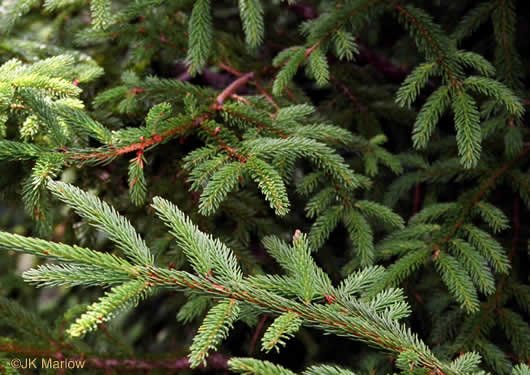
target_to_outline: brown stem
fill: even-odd
[[[263,95],[266,99],[270,103],[275,107],[276,111],[279,111],[279,107],[270,94],[262,88],[259,81],[257,77],[255,77],[253,81],[254,84],[259,93]],[[244,74],[240,72],[234,68],[228,65],[221,62],[220,61],[217,65],[217,66],[226,71],[236,76],[237,77],[242,77]]]
[[[265,97],[267,101],[273,105],[276,111],[277,113],[280,109],[277,103],[274,100],[271,95],[268,94],[261,86],[257,78],[255,80],[255,84],[258,91]]]
[[[264,315],[261,319],[257,326],[250,343],[249,348],[249,355],[252,355],[254,352],[256,343],[261,332],[267,319],[268,319],[268,315]]]
[[[228,65],[221,62],[220,62],[216,64],[218,65],[217,66],[226,71],[238,77],[244,76],[242,75],[244,74],[240,72]]]
[[[247,84],[248,81],[254,77],[254,72],[250,72],[242,76],[233,82],[227,87],[217,96],[216,101],[218,105],[219,106],[223,106],[222,105],[227,98],[231,95],[235,93],[238,89]]]

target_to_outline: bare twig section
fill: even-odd
[[[216,98],[216,102],[218,106],[222,106],[225,100],[233,94],[237,92],[237,90],[246,85],[250,79],[254,77],[254,72],[249,72],[239,78],[233,82],[220,93]]]
[[[249,347],[249,355],[251,355],[254,353],[256,344],[259,337],[264,326],[266,321],[269,317],[268,315],[264,315],[259,322],[252,337]]]

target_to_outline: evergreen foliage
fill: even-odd
[[[529,185],[528,82],[529,63],[525,3],[514,0],[439,2],[387,0],[304,1],[116,0],[0,0],[0,374],[28,373],[13,366],[13,358],[80,359],[87,363],[83,373],[120,373],[133,371],[263,375],[431,374],[436,375],[530,375]]]

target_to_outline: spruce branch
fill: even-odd
[[[481,205],[487,208],[486,204],[481,203],[481,200],[516,163],[525,156],[527,150],[523,150],[518,156],[490,172],[489,177],[484,179],[480,186],[467,197],[464,205],[455,203],[441,203],[426,207],[410,220],[410,224],[416,224],[444,216],[449,217],[448,228],[441,239],[434,240],[431,245],[408,242],[404,245],[409,248],[415,248],[415,251],[404,256],[390,267],[385,282],[387,286],[406,277],[423,263],[431,249],[436,268],[440,273],[445,283],[460,303],[469,311],[475,311],[479,308],[476,293],[480,289],[485,295],[492,294],[495,290],[492,273],[486,265],[486,260],[496,272],[505,273],[510,269],[510,263],[500,244],[486,232],[469,223],[470,217],[475,214]],[[489,216],[494,215],[499,221],[504,216],[490,210],[486,214],[486,222],[493,220]],[[385,253],[387,244],[383,244],[380,251]],[[451,250],[456,259],[449,255],[446,250]],[[390,242],[394,246],[400,246],[400,242]],[[471,284],[477,285],[477,291]],[[442,245],[448,245],[447,249]]]
[[[199,231],[195,225],[189,220],[184,213],[171,203],[159,197],[153,198],[153,207],[156,211],[159,217],[172,229],[172,233],[194,267],[197,273],[203,275],[207,275],[214,271],[217,277],[225,278],[227,280],[238,280],[242,278],[242,274],[236,259],[234,255],[230,249],[220,241]]]
[[[491,13],[495,7],[495,1],[489,1],[480,4],[474,8],[469,11],[469,13],[464,16],[453,32],[452,37],[458,42],[456,43],[461,43],[463,39],[469,36],[480,27],[480,25],[486,22],[491,15]]]
[[[135,263],[147,265],[154,262],[152,254],[144,241],[142,240],[128,220],[121,216],[110,206],[96,197],[77,188],[71,185],[60,182],[50,181],[48,186],[52,193],[62,201],[75,209],[77,213],[87,220],[96,227],[106,232],[109,236],[126,255]]]
[[[107,253],[102,253],[89,249],[58,243],[45,241],[40,239],[21,236],[4,232],[0,232],[0,248],[5,250],[30,253],[39,256],[44,256],[62,261],[98,266],[104,269],[114,270],[118,270],[128,274],[136,272],[134,268],[130,263],[123,259]]]
[[[43,324],[37,315],[24,309],[19,304],[4,297],[0,297],[0,323],[13,327],[22,335],[27,338],[35,337],[45,342],[53,342],[54,338],[50,329]]]
[[[146,161],[143,154],[143,150],[137,151],[137,156],[131,160],[129,164],[128,175],[128,180],[130,197],[132,202],[138,206],[144,202],[147,191],[147,187],[146,182],[144,175],[144,164]]]
[[[430,353],[424,344],[419,341],[405,328],[394,322],[388,321],[378,313],[370,312],[360,303],[352,300],[345,306],[346,312],[340,313],[333,308],[328,308],[324,305],[299,303],[261,289],[255,284],[249,284],[243,281],[233,289],[215,284],[205,279],[196,277],[181,271],[154,268],[146,272],[146,276],[159,287],[182,287],[189,288],[210,294],[234,299],[254,305],[271,312],[282,314],[288,312],[293,312],[302,318],[305,324],[313,325],[321,328],[328,332],[343,335],[357,339],[395,353],[408,348],[418,353],[421,365],[427,368],[441,370],[445,369],[444,365]],[[367,323],[358,313],[367,313],[371,322]]]
[[[246,167],[253,179],[257,182],[260,189],[270,203],[271,208],[273,208],[279,216],[283,216],[289,211],[289,202],[285,186],[278,172],[265,162],[257,158],[251,158],[246,165]]]
[[[327,365],[314,365],[316,366],[312,366],[303,372],[303,375],[320,375],[318,374],[325,375],[355,375],[355,373],[346,369],[337,366]]]
[[[465,223],[465,219],[473,207],[494,187],[497,182],[497,180],[501,178],[513,168],[515,164],[521,160],[530,150],[530,148],[524,148],[516,157],[508,161],[498,168],[494,170],[490,177],[481,184],[478,190],[456,221],[449,233],[442,241],[434,246],[435,249],[438,249],[440,245],[448,241]]]
[[[202,363],[204,365],[209,350],[215,350],[220,341],[226,337],[233,323],[237,319],[239,312],[238,302],[234,299],[227,299],[219,303],[210,310],[194,338],[193,343],[190,348],[191,352],[189,356],[190,364],[192,368],[196,367]]]
[[[251,358],[231,358],[228,363],[230,369],[236,373],[247,375],[295,375],[295,373],[281,366],[272,363],[268,361],[261,361]]]
[[[24,272],[23,277],[26,282],[42,287],[69,286],[67,287],[82,286],[88,287],[91,286],[97,286],[101,287],[110,286],[123,283],[130,279],[129,274],[123,271],[118,270],[114,268],[112,270],[101,268],[96,266],[79,264],[45,264]]]
[[[100,29],[105,29],[112,20],[111,13],[112,12],[111,7],[111,0],[92,0],[90,4],[94,27]]]
[[[286,346],[285,340],[293,336],[293,334],[297,332],[302,323],[302,321],[299,316],[293,313],[288,313],[280,316],[274,320],[265,333],[262,339],[262,350],[268,352],[275,347],[279,353],[279,346]]]
[[[83,163],[92,162],[100,163],[108,161],[125,154],[145,150],[162,143],[175,136],[183,134],[190,129],[197,127],[204,121],[206,121],[212,114],[207,113],[194,120],[182,126],[167,130],[160,134],[156,134],[146,139],[121,147],[100,148],[92,150],[88,149],[78,152],[72,150],[65,153],[71,161]]]
[[[211,52],[213,36],[213,29],[210,2],[209,0],[199,0],[194,3],[193,9],[189,23],[188,31],[189,35],[189,41],[187,58],[190,64],[188,71],[192,76],[199,72],[206,64]]]
[[[513,89],[519,91],[522,87],[522,78],[524,74],[520,55],[516,48],[515,41],[515,33],[517,20],[516,11],[516,3],[511,0],[506,1],[491,2],[492,11],[491,16],[493,22],[494,34],[496,41],[496,48],[495,52],[496,58],[496,64],[499,70],[503,82]]]
[[[70,336],[75,337],[80,336],[94,329],[100,324],[111,319],[117,310],[122,309],[126,306],[136,302],[146,296],[153,284],[143,280],[134,280],[115,287],[97,302],[88,307],[88,310],[71,325],[67,332]]]
[[[508,277],[506,270],[504,268],[499,271],[504,271],[504,274],[498,283],[494,295],[490,297],[487,304],[483,310],[482,315],[473,325],[466,338],[466,343],[476,343],[483,332],[484,327],[487,327],[491,318],[499,308],[501,303],[501,299],[506,289]],[[469,231],[471,241],[489,243],[479,248],[490,250],[485,256],[489,256],[493,264],[497,266],[506,264],[508,268],[515,255],[516,245],[519,232],[519,212],[517,199],[514,199],[514,223],[515,221],[512,245],[512,250],[507,259],[498,259],[496,255],[501,252],[494,248],[495,242],[484,233],[472,227],[464,228]]]
[[[173,229],[182,246],[190,255],[196,253],[195,258],[205,251],[213,256],[217,264],[213,269],[225,270],[218,274],[208,272],[209,268],[198,269],[198,275],[193,275],[188,272],[161,268],[151,265],[138,265],[133,268],[135,272],[130,281],[115,288],[88,310],[71,328],[69,332],[76,335],[94,327],[102,319],[108,319],[113,312],[128,303],[144,296],[147,291],[157,287],[168,288],[185,288],[227,299],[214,308],[204,324],[204,330],[197,339],[195,347],[192,351],[192,365],[196,365],[204,359],[206,351],[217,343],[226,334],[228,314],[235,320],[236,314],[229,313],[238,301],[255,306],[262,310],[278,314],[291,313],[303,320],[303,324],[314,325],[328,332],[355,338],[389,351],[396,353],[406,350],[416,353],[419,365],[435,370],[445,371],[448,367],[440,362],[417,337],[395,319],[407,314],[407,305],[400,302],[403,294],[391,292],[378,295],[372,302],[367,304],[356,299],[336,295],[331,305],[322,305],[307,299],[303,302],[297,302],[269,291],[250,279],[232,276],[233,268],[231,257],[222,245],[197,230],[177,209],[159,198],[155,199],[155,208]],[[300,233],[296,233],[293,242],[293,248],[298,255],[293,266],[311,269],[300,255],[308,254],[306,240]],[[102,206],[94,206],[96,211],[102,213],[106,209]],[[58,246],[42,240],[49,247]],[[37,243],[33,239],[29,244],[28,248]],[[313,281],[319,280],[320,276],[316,273]],[[328,284],[331,294],[333,288]],[[71,187],[66,190],[74,192]],[[7,237],[16,238],[14,234]]]
[[[246,43],[252,48],[259,46],[263,40],[265,27],[264,22],[263,8],[259,0],[239,0],[239,6],[242,20]]]
[[[13,1],[7,2],[2,6],[2,10],[0,14],[1,18],[0,27],[0,31],[3,33],[9,33],[16,23],[20,21],[22,17],[29,13],[32,8],[37,6],[40,3],[36,0],[22,0],[20,1]]]
[[[397,12],[410,27],[409,31],[412,37],[422,39],[416,39],[417,45],[428,57],[435,56],[440,62],[441,66],[445,71],[454,87],[460,87],[460,82],[456,77],[450,65],[447,61],[447,56],[451,51],[450,43],[448,39],[444,34],[438,25],[433,22],[430,16],[423,11],[417,8],[409,6],[403,6],[398,0],[391,0]]]
[[[10,358],[84,359],[88,368],[119,372],[139,370],[184,370],[203,367],[251,375],[295,375],[286,367],[252,358],[217,358],[213,350],[231,350],[232,342],[222,343],[239,319],[251,328],[250,353],[260,336],[263,351],[281,350],[303,325],[374,347],[347,360],[357,371],[433,375],[528,375],[530,290],[524,271],[527,227],[524,206],[530,207],[530,179],[527,175],[529,141],[525,125],[527,53],[524,49],[524,4],[513,0],[467,0],[446,9],[422,1],[380,0],[315,1],[310,2],[241,0],[231,2],[136,0],[128,4],[111,0],[20,0],[0,0],[0,172],[0,214],[10,233],[0,231],[0,275],[0,328],[15,337],[0,337],[0,372],[7,372]],[[195,336],[188,358],[136,354],[160,327],[156,347],[167,347],[161,338],[180,329],[160,326],[174,309],[178,322],[188,325],[206,316]],[[60,293],[44,294],[38,300],[56,308],[36,317],[2,296],[27,299],[30,292],[13,277],[10,267],[20,271],[28,284],[60,288]],[[148,305],[110,326],[103,323],[158,290],[155,316]],[[302,375],[353,375],[352,371],[329,364],[317,364],[298,372]],[[69,303],[71,293],[88,296],[98,286],[104,293],[88,307]],[[131,202],[130,222],[107,203],[73,186],[53,179],[89,187],[121,211]],[[311,353],[313,348],[304,329],[299,337]],[[48,326],[44,320],[58,313],[57,324]],[[124,323],[134,323],[124,335],[118,334]],[[97,329],[85,342],[75,337]],[[115,249],[100,250],[110,239]],[[369,29],[369,41],[359,39]],[[97,342],[97,353],[87,349]]]

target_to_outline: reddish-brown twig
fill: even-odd
[[[253,355],[257,341],[260,334],[263,329],[265,323],[268,318],[268,315],[264,315],[259,322],[256,328],[250,343],[249,348],[249,352],[248,350],[249,355]]]
[[[216,101],[217,105],[221,106],[228,97],[236,92],[240,88],[247,84],[250,79],[253,78],[254,74],[253,72],[249,72],[237,79],[233,82],[227,87],[217,96]]]

